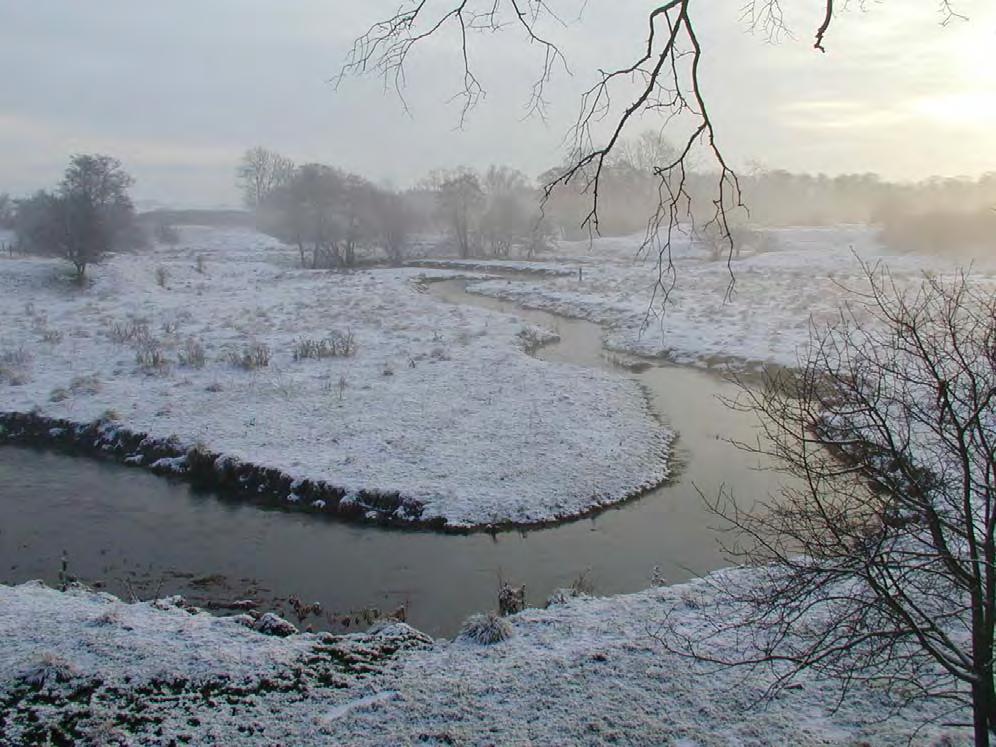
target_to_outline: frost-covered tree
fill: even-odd
[[[103,155],[77,155],[72,158],[58,189],[52,193],[42,191],[18,204],[15,226],[19,246],[25,251],[63,258],[72,263],[79,278],[83,277],[88,265],[98,262],[110,251],[135,245],[137,238],[134,208],[128,193],[133,181],[117,159]]]

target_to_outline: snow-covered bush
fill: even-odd
[[[161,372],[168,368],[169,361],[161,345],[157,340],[149,339],[142,343],[136,353],[136,362],[139,367],[147,372]]]
[[[286,620],[271,612],[267,612],[260,616],[253,626],[253,629],[265,635],[285,637],[298,633],[298,629],[293,624]]]
[[[59,344],[64,338],[64,334],[59,330],[48,328],[43,328],[41,332],[42,341],[49,344]]]
[[[47,653],[42,655],[38,661],[28,667],[21,675],[20,679],[29,686],[39,689],[69,682],[79,677],[79,671],[69,662],[51,653]]]
[[[500,586],[498,597],[499,607],[499,611],[502,616],[521,612],[525,607],[525,595],[526,591],[524,585],[514,587],[503,581]]]
[[[203,346],[198,339],[191,337],[185,340],[177,353],[178,361],[182,366],[193,368],[201,368],[205,365],[206,359],[205,351]]]
[[[5,381],[12,385],[20,385],[28,382],[32,358],[31,354],[22,346],[4,351],[0,351],[0,381]]]
[[[120,344],[142,343],[150,338],[149,326],[147,321],[142,319],[132,319],[125,322],[116,322],[112,324],[108,333],[111,340]]]
[[[459,637],[483,645],[490,645],[510,639],[514,634],[514,629],[509,621],[493,612],[485,614],[477,614],[470,617],[466,620],[461,628]]]
[[[228,359],[231,364],[245,370],[255,370],[261,368],[268,367],[270,360],[270,349],[265,343],[255,343],[253,344],[244,346],[241,350],[233,350],[229,352]]]
[[[307,359],[319,359],[338,357],[348,357],[353,355],[356,349],[355,340],[351,332],[342,333],[332,332],[328,337],[321,339],[314,339],[306,338],[295,341],[293,348],[293,357],[295,361]]]

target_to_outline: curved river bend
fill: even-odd
[[[468,614],[494,607],[499,577],[526,585],[528,603],[539,606],[555,588],[566,586],[583,571],[599,595],[635,591],[647,586],[655,566],[668,581],[679,581],[726,565],[697,488],[712,496],[721,485],[734,486],[739,496],[761,496],[771,491],[774,474],[758,470],[757,459],[739,451],[723,439],[753,437],[751,418],[728,410],[716,396],[736,394],[732,387],[705,371],[665,365],[630,374],[605,359],[599,326],[465,293],[461,281],[432,283],[429,292],[443,300],[502,311],[559,331],[561,341],[538,350],[541,360],[610,369],[639,381],[647,390],[653,409],[677,434],[675,480],[641,498],[583,520],[523,533],[448,535],[349,524],[319,515],[287,512],[196,491],[188,485],[115,464],[17,447],[0,447],[0,581],[11,584],[39,577],[55,584],[64,550],[71,574],[124,597],[179,593],[196,602],[253,598],[294,618],[285,604],[288,596],[321,603],[325,610],[346,613],[375,607],[385,611],[407,603],[409,623],[434,635],[453,635]],[[324,619],[311,618],[312,625],[330,627]]]

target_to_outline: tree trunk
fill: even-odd
[[[984,604],[977,599],[973,599],[973,662],[977,680],[972,686],[973,721],[976,747],[989,747],[992,734],[996,733],[996,685],[994,685],[993,650],[994,652],[992,624],[987,625],[987,619],[991,622],[993,609],[984,610]]]
[[[986,707],[985,685],[973,685],[972,689],[973,711],[974,743],[978,747],[989,747],[990,743],[990,716],[991,710]]]

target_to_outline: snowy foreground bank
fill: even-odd
[[[888,705],[878,691],[859,689],[834,713],[835,689],[807,677],[769,702],[757,703],[770,674],[740,670],[714,671],[666,653],[651,634],[667,614],[671,623],[690,631],[725,614],[705,581],[605,599],[578,597],[544,610],[527,610],[511,618],[512,638],[486,647],[466,639],[434,642],[402,623],[385,623],[362,635],[294,634],[284,638],[255,631],[250,618],[218,618],[173,600],[128,604],[106,594],[74,588],[64,593],[34,583],[0,588],[0,744],[30,744],[47,740],[92,744],[333,744],[795,744],[906,744],[920,720],[938,715],[929,704],[913,714],[888,716]],[[968,735],[951,727],[930,726],[916,734],[916,744],[961,743]]]
[[[355,516],[452,527],[527,524],[570,518],[641,493],[666,478],[669,435],[651,415],[640,388],[623,376],[535,360],[526,351],[553,336],[552,331],[530,328],[512,316],[445,304],[417,290],[422,277],[451,277],[454,271],[386,268],[344,274],[296,269],[294,255],[265,237],[246,231],[184,229],[180,246],[118,256],[92,270],[93,283],[83,290],[72,285],[57,262],[33,258],[0,259],[0,413],[27,413],[59,422],[53,433],[115,452],[122,461],[182,472],[188,470],[187,450],[222,456],[216,470],[254,488],[263,485],[286,503]],[[274,471],[272,480],[231,469],[240,463]],[[92,426],[77,433],[64,423]]]

